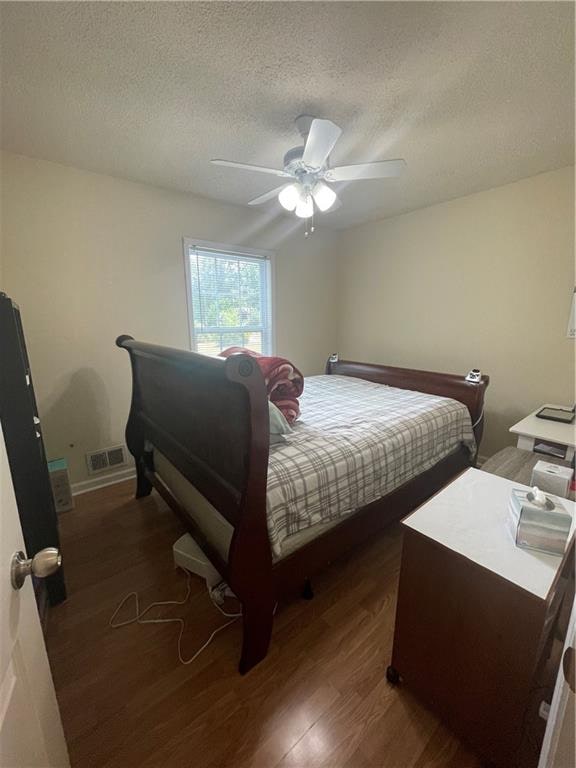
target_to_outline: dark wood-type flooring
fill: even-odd
[[[384,672],[390,658],[401,547],[401,531],[397,525],[333,565],[314,581],[315,599],[278,606],[271,649],[266,660],[244,677],[237,673],[241,633],[240,621],[224,630],[192,665],[182,666],[177,659],[177,625],[133,625],[119,629],[109,628],[109,619],[123,595],[138,590],[143,606],[152,601],[182,598],[186,589],[186,576],[173,566],[171,546],[182,531],[179,522],[157,495],[135,502],[131,481],[76,497],[76,510],[60,515],[62,545],[69,600],[51,611],[47,632],[49,654],[73,767],[211,768],[479,768],[480,762],[428,711],[405,690],[388,685]],[[183,651],[188,658],[225,619],[213,606],[201,579],[193,577],[193,592],[188,605],[157,610],[156,616],[184,616],[186,623]]]

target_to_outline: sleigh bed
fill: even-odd
[[[276,602],[300,594],[316,571],[378,530],[411,511],[463,469],[473,464],[483,431],[483,405],[488,376],[473,384],[460,376],[329,359],[325,376],[308,378],[302,398],[302,416],[285,445],[269,446],[268,400],[263,376],[254,359],[242,353],[223,359],[139,342],[122,335],[116,343],[130,354],[133,382],[132,402],[126,432],[127,445],[136,462],[138,498],[148,495],[154,486],[180,519],[243,604],[243,641],[239,672],[245,673],[267,654]]]

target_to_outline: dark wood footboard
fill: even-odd
[[[267,528],[266,494],[269,442],[268,402],[265,384],[259,368],[251,357],[239,353],[224,359],[135,341],[131,336],[120,336],[116,343],[130,354],[133,383],[132,402],[126,430],[127,445],[137,464],[137,497],[149,494],[154,486],[170,505],[243,604],[243,644],[239,670],[244,673],[266,656],[271,637],[274,607],[278,599],[300,591],[309,575],[340,554],[411,510],[471,463],[469,454],[462,449],[391,494],[359,511],[283,560],[273,563]],[[478,442],[482,433],[483,400],[488,378],[476,385],[465,383],[463,377],[359,363],[331,360],[326,368],[328,374],[348,375],[398,387],[447,396],[464,402],[470,410]],[[223,555],[154,471],[152,447],[157,448],[234,529],[227,557]]]
[[[267,395],[263,375],[250,356],[239,354],[223,359],[135,341],[131,336],[120,336],[115,343],[128,351],[131,360],[133,384],[132,401],[126,432],[127,445],[135,459],[137,474],[137,496],[148,495],[153,485],[176,512],[199,545],[244,605],[244,644],[240,670],[245,671],[266,655],[268,642],[261,639],[271,632],[274,601],[271,554],[266,523],[266,487],[269,445],[269,423]],[[223,558],[214,545],[154,472],[152,446],[158,449],[234,528],[227,559]]]

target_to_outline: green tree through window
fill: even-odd
[[[189,246],[187,252],[189,263],[191,330],[193,349],[204,354],[217,354],[229,346],[241,346],[266,354],[271,353],[270,262],[268,258]]]

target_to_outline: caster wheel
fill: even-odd
[[[388,666],[386,670],[386,677],[388,681],[391,685],[398,685],[400,682],[400,676],[397,670],[393,666]]]
[[[302,592],[302,598],[306,600],[311,600],[314,598],[314,594],[310,580],[306,578]]]

